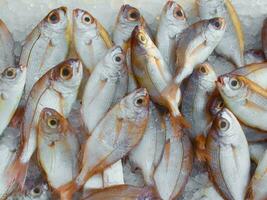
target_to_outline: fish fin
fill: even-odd
[[[18,107],[13,116],[9,124],[10,127],[16,128],[20,129],[23,119],[25,110],[25,107]]]
[[[1,33],[3,33],[4,39],[9,41],[7,42],[10,43],[13,45],[14,45],[14,41],[12,36],[8,28],[5,23],[1,20],[0,21],[0,25]]]
[[[113,43],[108,32],[106,30],[99,22],[97,22],[97,26],[99,30],[99,32],[101,36],[101,37],[105,43],[107,47],[107,48],[111,48],[113,45]]]
[[[7,169],[7,175],[8,179],[7,183],[8,185],[12,185],[15,181],[17,183],[21,191],[22,189],[23,191],[25,182],[28,169],[29,165],[29,163],[23,163],[18,159],[16,160],[15,160],[13,164]]]
[[[194,141],[195,145],[194,143],[195,149],[195,153],[197,160],[199,160],[201,162],[205,162],[207,160],[211,160],[210,156],[209,155],[206,150],[205,145],[206,141],[206,137],[202,134],[201,134],[197,136]]]
[[[58,188],[57,191],[60,195],[60,200],[72,200],[73,198],[73,194],[79,190],[81,188],[74,182],[76,181],[72,181]]]

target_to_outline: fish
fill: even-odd
[[[181,106],[181,111],[186,120],[192,125],[190,129],[188,129],[189,134],[190,138],[194,140],[196,154],[198,159],[201,160],[201,151],[204,152],[205,142],[205,138],[207,134],[207,129],[212,120],[212,116],[210,114],[207,109],[207,105],[211,98],[213,98],[216,87],[215,81],[218,79],[214,71],[212,66],[207,63],[202,64],[198,65],[189,78],[183,94]]]
[[[227,75],[220,76],[216,82],[216,86],[220,93],[226,105],[226,107],[230,109],[236,116],[240,121],[250,127],[259,129],[263,131],[267,131],[267,92],[261,87],[259,85],[243,76],[237,75],[233,75],[225,74]]]
[[[161,54],[149,36],[145,31],[143,27],[138,26],[133,30],[132,41],[132,47],[131,51],[133,71],[140,86],[145,87],[148,91],[152,101],[165,107],[169,110],[172,115],[172,119],[173,123],[178,123],[183,124],[186,128],[188,125],[183,118],[178,108],[181,98],[181,91],[179,85],[175,84],[173,80],[170,72],[168,67]]]
[[[267,17],[263,22],[262,30],[261,35],[262,44],[262,48],[264,52],[265,57],[267,58]]]
[[[164,152],[160,162],[157,167],[154,174],[154,179],[156,188],[162,199],[167,200],[177,199],[182,193],[189,178],[192,169],[193,161],[193,152],[191,143],[189,138],[183,131],[182,127],[178,130],[174,127],[172,125],[170,115],[166,115],[164,118],[166,126],[166,138],[164,148]],[[181,133],[177,133],[179,130]]]
[[[265,150],[263,157],[259,163],[251,180],[249,185],[246,197],[246,199],[251,200],[263,200],[267,198],[267,193],[266,189],[267,183],[267,151]]]
[[[78,191],[86,182],[89,178],[98,173],[103,171],[107,167],[119,160],[124,156],[140,142],[146,128],[148,120],[149,95],[145,88],[140,88],[125,97],[110,110],[100,122],[86,142],[82,160],[82,166],[78,176],[71,182],[60,188],[59,190],[66,199],[71,199],[74,192]]]
[[[49,185],[56,190],[67,183],[73,180],[77,176],[78,172],[78,161],[79,153],[80,149],[78,139],[72,129],[68,121],[59,113],[53,109],[49,108],[45,108],[41,111],[37,127],[37,157],[40,164],[46,175]]]
[[[27,70],[25,66],[13,67],[12,65],[11,67],[7,67],[0,75],[0,107],[1,111],[0,118],[1,122],[0,129],[0,136],[1,136],[5,128],[7,127],[15,113],[21,99],[26,80],[26,74]]]
[[[11,128],[12,127],[7,127],[2,135],[0,139],[0,154],[1,158],[0,167],[0,199],[6,199],[6,197],[10,195],[16,188],[16,183],[14,183],[10,185],[7,181],[6,172],[7,168],[11,165],[14,159],[15,159],[19,144],[19,129]]]
[[[151,38],[153,38],[152,33],[144,18],[138,9],[129,5],[130,4],[125,4],[123,5],[122,5],[118,14],[117,17],[112,36],[112,39],[115,44],[121,46],[122,48],[125,52],[126,56],[126,60],[129,77],[128,86],[128,93],[130,93],[134,91],[137,86],[137,83],[132,70],[131,55],[131,38],[132,32],[136,26],[140,25],[143,26]]]
[[[164,147],[165,143],[165,123],[155,105],[150,101],[149,110],[149,120],[143,137],[140,142],[135,148],[131,150],[128,156],[132,166],[135,166],[141,169],[146,185],[154,186],[154,180],[153,178],[154,172],[160,161],[163,154]]]
[[[129,185],[119,185],[115,186],[91,191],[91,194],[84,198],[81,199],[84,200],[136,200],[138,199],[143,200],[143,199],[150,200],[160,200],[160,198],[157,193],[153,188],[149,187],[145,187],[141,188],[142,187],[136,187]]]
[[[175,51],[176,49],[177,39],[184,29],[186,29],[188,26],[187,18],[184,11],[182,7],[174,1],[167,1],[161,13],[157,30],[156,38],[155,43],[162,55],[162,56],[169,67],[170,73],[174,74],[175,65],[176,57]]]
[[[244,65],[244,35],[242,25],[240,21],[239,17],[235,9],[230,0],[197,0],[196,2],[198,10],[199,15],[201,19],[208,19],[216,17],[221,17],[225,19],[227,25],[224,36],[220,42],[215,49],[215,52],[224,57],[230,60],[238,67]]]
[[[8,29],[8,28],[4,22],[0,18],[0,72],[1,72],[6,68],[10,66],[15,66],[15,62],[14,47],[15,49],[14,43],[15,45],[12,35]]]
[[[104,58],[98,63],[91,75],[86,84],[82,101],[82,105],[81,110],[83,120],[88,130],[88,134],[90,135],[99,122],[114,103],[120,99],[126,94],[127,90],[127,70],[125,56],[124,52],[120,46],[115,46],[108,50],[108,51]]]
[[[206,62],[210,64],[210,65],[214,67],[213,68],[217,76],[219,76],[230,72],[236,69],[235,65],[234,65],[230,62],[224,58],[218,55],[210,55],[207,60]]]
[[[251,49],[247,51],[244,54],[244,64],[247,65],[248,65],[256,63],[263,63],[265,60],[265,56],[263,51],[261,50],[255,49]]]
[[[224,18],[217,17],[219,18],[214,18],[207,20],[202,20],[195,23],[191,25],[180,34],[177,44],[176,55],[176,65],[175,84],[181,84],[183,80],[189,76],[197,65],[203,63],[213,51],[223,37],[225,32],[226,26],[226,22]]]
[[[65,60],[67,56],[69,47],[69,39],[67,11],[67,7],[60,7],[55,9],[48,13],[46,17],[38,24],[26,38],[22,45],[22,51],[20,57],[19,64],[27,67],[27,75],[25,89],[23,98],[26,104],[26,102],[29,94],[34,84],[49,70],[59,63]]]
[[[78,8],[73,10],[73,40],[75,49],[86,70],[84,70],[86,74],[91,74],[98,63],[106,54],[113,45],[112,40],[108,33],[102,24],[91,14],[85,10],[79,9]]]
[[[219,112],[213,121],[212,125],[207,136],[206,147],[207,154],[209,155],[209,159],[207,159],[207,163],[209,168],[209,173],[212,181],[217,189],[224,199],[234,200],[235,199],[244,199],[246,194],[246,189],[248,185],[250,177],[250,160],[248,144],[246,138],[242,129],[238,121],[231,111],[225,108]]]
[[[10,184],[15,181],[19,184],[20,188],[23,189],[28,166],[31,158],[36,149],[37,145],[37,130],[36,130],[40,114],[43,108],[47,107],[53,109],[57,111],[66,118],[71,110],[72,105],[75,101],[77,96],[78,90],[83,74],[82,65],[80,61],[76,59],[70,59],[65,61],[64,61],[48,71],[47,73],[43,75],[33,87],[30,94],[25,107],[24,117],[22,125],[21,142],[17,158],[12,164],[10,168],[7,170],[7,174]]]

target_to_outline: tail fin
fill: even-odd
[[[206,150],[206,146],[205,148],[206,143],[206,139],[204,135],[202,134],[201,134],[197,136],[194,141],[194,145],[195,153],[197,160],[201,161],[199,162],[204,162],[211,159]]]
[[[175,131],[175,136],[177,137],[181,137],[183,134],[182,128],[187,128],[191,126],[187,123],[187,122],[181,115],[177,116],[170,115],[170,119],[171,125]]]
[[[74,182],[76,181],[72,181],[64,185],[57,189],[57,191],[60,195],[60,200],[72,200],[73,198],[73,194],[79,190],[81,188]]]
[[[13,185],[15,181],[19,186],[20,190],[23,190],[26,178],[28,168],[29,164],[30,163],[23,163],[18,159],[17,158],[7,170],[7,178],[8,176],[7,183],[9,185]]]

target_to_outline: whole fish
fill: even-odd
[[[230,0],[197,0],[197,4],[199,15],[201,19],[208,19],[216,17],[221,17],[225,19],[227,25],[224,36],[220,42],[215,49],[218,54],[229,59],[238,67],[244,65],[244,56],[243,58],[244,50],[244,36],[241,23],[239,19],[238,15]]]
[[[164,106],[168,108],[172,115],[172,121],[175,121],[179,123],[186,124],[181,116],[178,106],[180,102],[181,96],[181,92],[179,86],[173,82],[171,74],[167,65],[156,46],[145,31],[143,27],[139,26],[134,29],[132,37],[132,49],[131,54],[132,58],[132,62],[134,73],[139,84],[147,89],[151,98],[154,102]]]
[[[82,199],[85,200],[144,200],[142,199],[149,200],[160,200],[160,199],[157,193],[153,188],[147,187],[141,188],[128,185],[119,185],[117,186],[110,187],[103,189],[98,190],[94,190],[88,195],[89,196]]]
[[[266,58],[267,58],[267,17],[263,22],[262,32],[261,33],[262,47],[263,50]]]
[[[34,84],[50,69],[65,59],[67,55],[69,46],[68,30],[67,7],[59,7],[59,8],[52,10],[33,30],[27,37],[24,42],[21,54],[19,63],[27,68],[27,75],[25,89],[24,100],[26,101],[29,94]]]
[[[71,199],[73,193],[80,189],[90,177],[99,172],[101,172],[107,167],[119,160],[138,144],[142,137],[147,125],[148,117],[149,96],[146,89],[141,88],[126,96],[109,111],[94,130],[91,137],[89,137],[86,143],[83,156],[82,164],[82,168],[79,174],[74,181],[64,186],[59,190],[66,199]]]
[[[8,176],[10,184],[14,181],[19,183],[21,188],[23,188],[25,177],[30,160],[37,147],[37,134],[36,130],[40,114],[42,110],[46,107],[51,108],[55,110],[66,117],[67,117],[71,109],[72,105],[76,99],[78,91],[79,86],[82,78],[82,66],[81,62],[75,59],[69,59],[59,64],[53,68],[49,70],[46,74],[42,76],[40,80],[36,83],[32,89],[26,104],[23,122],[22,127],[22,135],[19,154],[16,160],[8,170]]]
[[[263,63],[265,60],[265,56],[263,51],[261,50],[251,49],[247,51],[244,54],[244,61],[245,65],[248,65],[256,63]]]
[[[196,65],[203,63],[213,51],[223,37],[226,27],[226,23],[224,18],[211,18],[213,19],[199,21],[191,25],[186,29],[183,32],[180,36],[177,45],[176,56],[176,74],[175,81],[177,84],[181,84],[181,82],[191,74]]]
[[[217,87],[226,105],[236,116],[240,121],[249,126],[265,131],[267,130],[267,92],[261,87],[254,82],[242,76],[237,75],[225,74],[227,75],[220,76],[216,82]]]
[[[78,164],[79,144],[78,140],[69,123],[63,116],[53,109],[49,108],[44,108],[40,114],[40,118],[38,123],[37,140],[37,154],[38,160],[47,177],[48,183],[52,188],[57,189],[61,186],[71,181],[75,178],[78,173]]]
[[[172,75],[175,69],[175,63],[176,57],[175,53],[177,41],[177,39],[184,29],[188,27],[187,19],[186,18],[185,13],[180,5],[173,1],[167,1],[161,13],[161,15],[159,21],[159,25],[157,31],[156,39],[155,43],[162,55],[162,56],[169,67],[170,73],[171,71]]]
[[[160,161],[163,153],[165,141],[165,124],[159,112],[155,106],[152,102],[150,102],[149,111],[148,123],[143,137],[139,144],[132,150],[130,151],[129,155],[129,159],[132,165],[137,167],[141,169],[146,185],[154,185],[153,177],[155,169]]]
[[[8,125],[12,118],[19,104],[23,91],[25,85],[26,77],[26,69],[23,65],[19,67],[7,67],[0,75],[0,107],[1,111],[0,118],[1,122],[0,129],[0,136],[1,136],[4,130]]]
[[[125,56],[120,46],[115,46],[109,50],[105,57],[98,63],[87,82],[84,92],[81,110],[83,120],[87,128],[89,133],[91,133],[99,122],[104,116],[113,103],[117,101],[125,95],[127,91],[127,70],[126,65]]]
[[[188,180],[192,169],[193,159],[193,153],[191,144],[188,136],[183,133],[182,127],[178,130],[177,129],[172,126],[171,120],[169,116],[165,116],[166,128],[166,139],[164,148],[164,152],[160,162],[157,167],[154,174],[154,179],[156,187],[160,195],[163,200],[170,200],[177,199],[178,196],[181,195]],[[177,131],[180,131],[182,133],[177,133]]]
[[[210,171],[211,178],[214,183],[217,189],[224,198],[230,200],[242,200],[244,199],[250,176],[250,159],[248,145],[247,141],[241,127],[239,123],[233,114],[229,110],[224,108],[223,110],[219,112],[213,122],[207,138],[206,144],[206,148],[209,159],[207,159],[208,164]]]
[[[267,185],[267,150],[266,150],[262,159],[259,163],[253,176],[249,185],[247,193],[246,199],[251,200],[265,200],[267,197],[267,193],[266,189]]]
[[[85,70],[88,74],[92,73],[95,67],[100,60],[104,57],[108,50],[110,48],[113,46],[112,41],[108,33],[98,20],[94,17],[88,12],[84,10],[80,9],[74,9],[73,12],[73,35],[74,45],[77,53],[79,57],[83,63],[86,70]]]
[[[182,107],[181,111],[186,120],[192,125],[190,129],[188,129],[189,135],[193,140],[195,142],[196,152],[198,159],[202,159],[200,157],[201,148],[205,146],[205,138],[207,133],[207,129],[212,119],[207,109],[207,105],[210,100],[213,96],[216,86],[215,82],[217,78],[212,66],[207,63],[203,63],[196,68],[191,75],[184,91],[181,105]]]
[[[14,41],[12,36],[4,22],[0,19],[0,72],[1,72],[7,67],[11,66],[15,66],[15,62],[14,47]]]
[[[136,26],[141,25],[141,27],[142,25],[152,39],[152,34],[144,18],[138,9],[127,4],[121,6],[120,10],[117,17],[116,22],[113,33],[113,40],[116,45],[120,45],[125,52],[126,56],[126,60],[128,71],[129,76],[128,89],[128,93],[134,91],[137,86],[137,84],[132,70],[131,55],[131,38],[132,32]]]
[[[247,126],[241,122],[240,123],[240,124],[246,136],[247,141],[250,143],[254,143],[263,142],[267,140],[267,136],[266,132],[256,129]],[[218,97],[214,97],[209,103],[209,111],[214,118],[225,106],[225,104],[223,100],[220,96],[216,96]]]
[[[6,128],[0,139],[0,155],[1,159],[0,166],[0,199],[6,199],[7,196],[12,193],[15,188],[16,184],[13,184],[9,185],[8,182],[7,178],[6,173],[7,168],[10,166],[16,157],[16,153],[19,145],[19,129],[12,128],[8,127],[9,128]]]

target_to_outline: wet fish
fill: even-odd
[[[88,75],[89,74],[92,73],[95,67],[100,60],[104,57],[108,50],[110,48],[113,46],[112,41],[108,33],[100,22],[88,12],[84,10],[80,9],[74,9],[73,12],[73,35],[74,45],[77,53],[79,57],[83,63]]]
[[[189,138],[186,134],[182,133],[177,133],[177,131],[183,132],[182,128],[178,130],[172,126],[171,120],[169,116],[165,116],[166,128],[166,139],[165,143],[164,152],[160,162],[155,171],[154,178],[155,184],[158,191],[160,195],[163,200],[168,200],[177,199],[178,196],[181,195],[188,180],[192,169],[193,159],[193,153],[191,144]]]
[[[189,130],[189,135],[195,143],[197,156],[200,160],[200,154],[201,148],[205,148],[205,138],[207,134],[207,129],[212,119],[212,118],[207,109],[207,105],[210,100],[213,96],[216,86],[215,82],[217,78],[212,66],[207,63],[203,63],[195,69],[190,77],[186,87],[184,91],[181,105],[182,107],[181,111],[186,119],[193,126]]]
[[[223,37],[226,27],[226,21],[222,18],[213,18],[208,20],[202,20],[191,25],[186,29],[183,32],[180,36],[177,45],[176,56],[176,74],[175,81],[177,84],[181,84],[183,80],[189,76],[197,65],[203,63],[213,51]]]
[[[226,199],[233,200],[240,200],[244,199],[246,191],[250,176],[250,159],[248,145],[245,136],[239,123],[233,114],[227,109],[223,109],[223,110],[219,112],[214,120],[208,135],[206,143],[206,147],[209,158],[207,160],[210,171],[211,178],[220,194]]]
[[[154,185],[153,177],[155,169],[158,165],[162,156],[164,148],[165,140],[165,124],[159,112],[155,106],[152,102],[150,102],[149,111],[148,123],[143,137],[139,144],[129,153],[129,159],[132,165],[137,167],[141,169],[146,185]]]
[[[218,54],[229,59],[238,67],[244,65],[244,36],[242,26],[240,20],[236,11],[230,0],[197,0],[197,4],[200,18],[203,19],[208,19],[216,17],[221,17],[225,19],[227,25],[224,36],[220,42],[215,49]]]
[[[169,67],[169,69],[172,74],[174,73],[176,57],[175,53],[176,47],[177,39],[184,29],[188,27],[187,19],[185,13],[183,9],[180,5],[173,1],[167,1],[162,11],[161,16],[159,20],[159,25],[157,31],[156,39],[155,43],[162,55],[162,56]]]
[[[267,193],[266,189],[267,185],[267,152],[266,150],[262,159],[259,163],[249,185],[247,194],[246,199],[251,200],[263,200],[267,198]]]
[[[128,185],[119,185],[117,186],[110,187],[100,190],[93,190],[91,194],[87,195],[89,196],[82,199],[85,200],[138,200],[136,199],[141,200],[145,199],[148,200],[160,200],[159,196],[158,196],[156,191],[152,188],[147,187],[141,188]]]
[[[14,41],[12,36],[10,32],[5,24],[1,19],[0,22],[0,72],[1,72],[7,67],[11,66],[15,66],[15,62],[14,47]]]
[[[38,160],[47,177],[48,183],[52,188],[57,189],[71,181],[77,176],[78,172],[79,143],[78,140],[69,123],[63,116],[53,109],[49,108],[44,108],[40,114],[38,125],[37,138],[37,154]]]
[[[90,77],[87,82],[84,92],[82,105],[81,110],[83,119],[88,131],[90,135],[100,120],[104,117],[106,113],[110,108],[112,104],[120,99],[126,94],[127,90],[127,70],[126,65],[125,56],[120,46],[115,46],[110,49],[106,55],[97,65],[95,69]]]
[[[255,128],[265,131],[267,130],[267,92],[262,88],[254,82],[242,76],[235,75],[231,75],[227,74],[219,77],[216,83],[218,89],[226,105],[236,116],[240,121],[249,126]]]
[[[172,120],[173,122],[176,121],[175,123],[186,124],[181,116],[178,106],[180,102],[181,96],[179,85],[175,84],[172,80],[172,76],[166,63],[155,45],[143,28],[140,26],[134,29],[132,37],[132,50],[131,54],[134,73],[139,84],[143,87],[147,88],[151,98],[154,102],[164,106],[168,108],[172,115],[172,118],[177,118]]]
[[[137,86],[137,84],[132,70],[131,55],[131,36],[132,32],[136,26],[141,25],[141,27],[142,25],[152,39],[153,37],[151,31],[146,22],[144,18],[138,9],[127,4],[123,5],[122,5],[118,14],[112,37],[114,42],[116,45],[120,45],[125,52],[126,56],[126,60],[128,71],[129,76],[128,89],[128,93],[134,91]]]
[[[80,189],[90,177],[99,172],[101,172],[107,167],[119,160],[124,156],[140,142],[146,127],[148,119],[148,113],[149,97],[146,89],[138,89],[124,98],[110,110],[100,122],[93,132],[91,137],[87,140],[84,151],[82,163],[82,168],[79,174],[74,181],[62,187],[59,191],[63,193],[66,199],[71,199],[73,193]]]
[[[19,67],[7,67],[0,75],[0,108],[1,112],[0,117],[1,122],[0,129],[0,136],[1,136],[4,130],[8,125],[12,118],[19,104],[23,91],[26,79],[26,69],[23,65]]]
[[[263,63],[265,60],[265,56],[263,51],[261,50],[249,49],[251,50],[246,51],[244,55],[244,61],[245,65],[248,65],[256,63]]]
[[[26,101],[29,94],[34,84],[50,69],[65,59],[68,53],[69,43],[67,11],[67,7],[59,7],[59,8],[52,10],[33,30],[27,37],[24,42],[21,54],[19,63],[27,68],[27,74],[24,99]]]
[[[5,199],[8,195],[12,193],[15,188],[16,184],[13,184],[9,185],[8,182],[6,175],[6,171],[16,157],[16,153],[19,145],[19,129],[12,128],[8,127],[4,132],[1,137],[0,140],[0,155],[1,159],[0,166],[0,199]]]
[[[76,99],[78,91],[82,76],[82,67],[81,62],[75,59],[69,59],[59,64],[53,68],[48,71],[34,86],[30,94],[26,104],[24,116],[24,120],[22,126],[22,138],[20,146],[20,150],[18,156],[16,160],[8,170],[9,183],[15,181],[19,183],[21,188],[23,188],[25,177],[27,170],[29,162],[32,156],[36,149],[37,137],[36,129],[40,114],[42,110],[46,107],[51,108],[55,110],[66,117],[67,117],[71,109],[72,105]]]
[[[267,17],[263,22],[262,32],[261,33],[262,47],[263,50],[266,58],[267,58]]]

